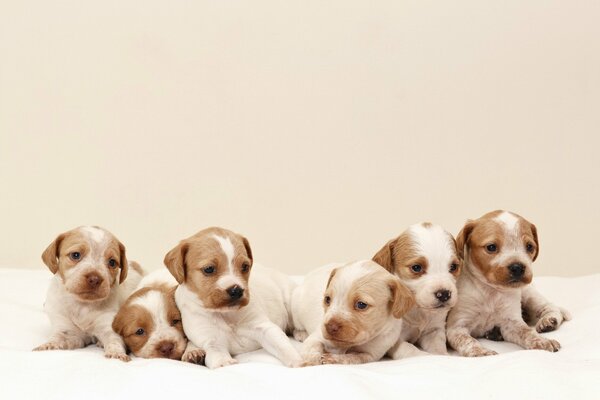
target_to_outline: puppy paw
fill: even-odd
[[[204,362],[206,353],[203,350],[199,349],[195,349],[193,350],[186,350],[182,356],[182,361],[197,364],[201,364],[201,366]]]
[[[498,353],[492,350],[487,349],[483,347],[476,347],[463,352],[462,351],[462,355],[468,357],[481,357],[486,356],[497,355]]]
[[[559,322],[557,316],[553,315],[550,314],[541,318],[537,323],[536,326],[536,332],[541,333],[553,331],[559,326]]]
[[[105,352],[104,356],[107,358],[112,359],[117,359],[122,361],[127,362],[131,361],[131,357],[126,354],[122,352],[111,351],[109,352]]]
[[[304,367],[320,365],[322,364],[321,360],[322,358],[322,354],[318,353],[310,353],[312,354],[307,354],[303,355],[302,360],[301,364],[300,362],[300,367]]]
[[[527,346],[528,349],[533,349],[544,350],[552,352],[557,352],[561,347],[559,342],[555,340],[541,337],[537,337],[530,340]]]
[[[322,353],[320,360],[320,364],[324,365],[331,364],[337,364],[340,362],[339,361],[335,354],[328,353],[324,353],[323,355]]]
[[[294,329],[293,334],[294,339],[300,342],[304,342],[304,340],[308,337],[308,333],[304,330],[295,330]]]
[[[214,365],[213,368],[219,368],[228,366],[238,364],[238,360],[232,358],[230,359],[222,360]]]
[[[41,351],[54,350],[58,350],[67,349],[67,344],[64,342],[48,342],[46,343],[41,345],[33,349],[33,351]]]

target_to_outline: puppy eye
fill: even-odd
[[[116,260],[111,258],[108,262],[109,267],[111,268],[115,268],[117,264]]]
[[[326,305],[330,305],[331,301],[331,300],[330,296],[325,296],[324,301]]]
[[[241,272],[242,271],[244,273],[248,272],[250,268],[249,264],[247,263],[246,263],[242,264]]]
[[[172,322],[173,327],[175,325],[176,325],[182,321],[179,319],[173,319]]]
[[[213,274],[215,272],[216,268],[213,266],[211,265],[203,268],[203,272],[207,275]]]
[[[140,328],[134,333],[138,336],[141,336],[145,334],[145,330],[141,328]]]
[[[533,253],[534,249],[534,248],[533,244],[529,243],[526,245],[526,249],[528,251],[526,252]]]
[[[416,264],[411,266],[411,270],[416,273],[418,273],[422,271],[422,266],[418,264]]]
[[[76,261],[80,260],[81,256],[80,252],[72,252],[68,254],[70,258],[71,259],[75,261]]]
[[[368,308],[368,304],[365,303],[361,301],[357,301],[355,305],[355,308],[359,310],[364,310]]]
[[[497,245],[493,243],[486,245],[486,250],[490,253],[495,253],[497,250]]]
[[[458,268],[458,264],[454,263],[450,265],[450,267],[449,271],[451,272],[455,272]]]

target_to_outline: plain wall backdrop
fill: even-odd
[[[249,237],[257,261],[290,273],[302,273],[328,262],[369,258],[387,241],[415,222],[432,220],[456,235],[465,220],[499,208],[516,211],[538,225],[541,252],[536,265],[538,275],[582,275],[600,271],[596,257],[600,219],[600,3],[596,1],[329,1],[38,1],[0,1],[0,266],[43,269],[40,254],[58,233],[85,223],[105,226],[126,244],[128,255],[149,269],[161,268],[164,254],[183,238],[213,224],[229,228]]]

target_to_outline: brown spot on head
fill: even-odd
[[[125,246],[111,233],[101,228],[96,227],[84,226],[60,234],[45,250],[42,255],[42,259],[52,273],[59,275],[67,290],[83,301],[94,301],[106,299],[115,285],[124,281],[127,275],[128,267]]]
[[[457,246],[464,251],[465,259],[469,269],[474,275],[482,278],[491,285],[507,287],[518,287],[531,283],[532,273],[531,267],[539,252],[539,245],[536,227],[519,215],[509,212],[498,210],[486,214],[478,219],[468,221],[457,237]]]
[[[114,331],[122,336],[127,347],[136,356],[146,358],[167,358],[180,360],[184,351],[187,341],[183,331],[180,312],[175,303],[174,293],[176,286],[164,284],[142,288],[131,295],[115,316],[112,326]]]
[[[165,256],[164,263],[179,283],[184,284],[198,296],[205,308],[215,310],[224,311],[238,309],[247,305],[249,301],[248,281],[253,261],[251,249],[247,238],[226,229],[213,227],[203,230],[181,242]]]
[[[323,336],[333,344],[341,348],[355,346],[366,342],[377,335],[391,318],[401,318],[413,305],[414,299],[409,289],[402,284],[399,279],[370,261],[361,261],[338,268],[330,276],[330,281],[324,295],[324,303],[325,311],[322,329]]]

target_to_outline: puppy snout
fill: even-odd
[[[523,264],[519,263],[514,263],[508,266],[508,268],[512,278],[521,278],[524,274],[525,270],[525,266]]]
[[[158,352],[164,357],[169,358],[172,354],[175,348],[175,344],[173,342],[169,341],[163,341],[158,344],[157,347]]]
[[[95,289],[102,284],[103,280],[103,278],[97,274],[95,273],[91,273],[86,275],[86,281],[88,285],[89,288],[94,289]]]
[[[226,290],[226,291],[232,300],[236,300],[240,299],[243,295],[244,293],[244,289],[237,285],[234,285]]]
[[[341,324],[335,320],[331,320],[326,323],[325,327],[327,332],[332,336],[334,336],[339,332],[341,328]]]
[[[435,296],[437,300],[443,303],[448,301],[451,297],[451,293],[449,290],[443,289],[435,292]]]

